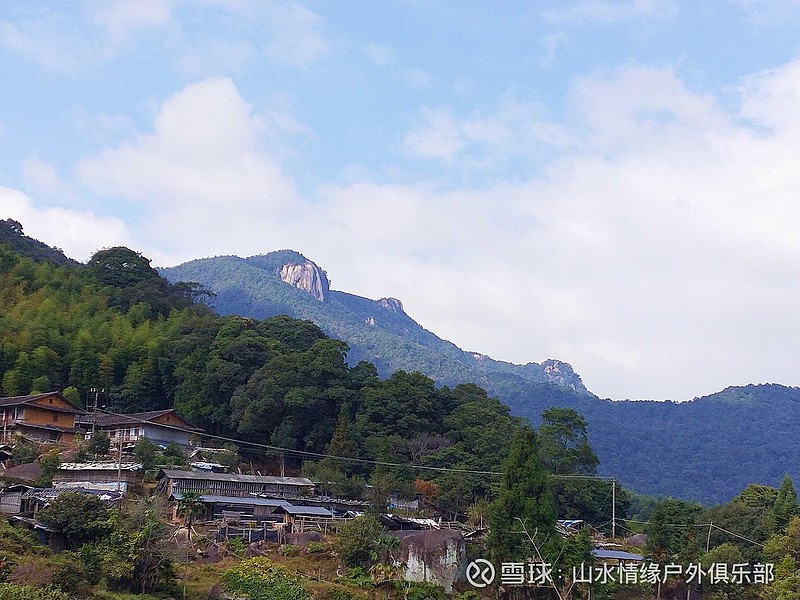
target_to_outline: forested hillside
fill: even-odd
[[[54,264],[78,266],[80,263],[65,256],[63,252],[57,248],[53,248],[38,240],[31,238],[24,234],[22,223],[9,218],[4,220],[0,218],[0,244],[7,244],[9,248],[26,256],[39,260],[45,260]]]
[[[241,443],[241,451],[274,467],[283,456],[290,470],[318,473],[327,486],[363,491],[365,481],[379,489],[411,492],[419,479],[433,501],[459,511],[487,493],[494,479],[491,475],[420,471],[411,466],[420,465],[484,471],[498,470],[519,420],[512,418],[507,407],[473,384],[439,388],[423,374],[397,371],[384,380],[378,377],[374,365],[362,362],[351,367],[345,362],[346,344],[328,337],[313,323],[280,316],[261,321],[237,316],[219,317],[197,302],[198,290],[189,284],[169,284],[155,273],[144,256],[122,247],[102,250],[80,269],[24,258],[6,247],[0,249],[0,394],[9,396],[56,389],[84,404],[92,388],[102,388],[102,403],[117,413],[173,407],[208,433],[285,449],[281,452]],[[306,453],[329,454],[354,460],[324,459]],[[367,460],[401,465],[375,465]]]
[[[347,344],[326,336],[318,325],[281,316],[262,320],[215,314],[200,302],[207,294],[195,284],[167,283],[139,253],[124,248],[99,251],[87,265],[58,266],[36,251],[38,262],[5,248],[0,255],[0,391],[5,396],[58,389],[83,402],[91,388],[104,388],[104,401],[111,410],[130,411],[176,407],[207,431],[317,454],[333,448],[359,458],[393,457],[402,463],[420,459],[416,446],[430,447],[429,436],[449,446],[424,454],[430,464],[488,470],[499,464],[512,422],[507,407],[489,396],[497,396],[516,414],[537,423],[543,410],[552,406],[574,408],[587,419],[589,441],[600,459],[599,474],[614,477],[637,492],[691,499],[710,504],[731,500],[749,482],[776,486],[785,474],[800,478],[794,433],[800,428],[800,390],[772,384],[734,388],[690,402],[612,402],[559,385],[532,382],[513,370],[492,372],[490,395],[475,385],[438,386],[425,370],[454,364],[421,344],[407,340],[394,349],[413,348],[405,358],[408,370],[382,376],[371,362],[346,362]],[[343,333],[374,313],[376,302],[335,291],[327,305],[274,277],[254,282],[248,270],[238,270],[243,259],[231,258],[230,287],[216,293],[231,293],[241,285],[252,285],[278,308],[289,300],[312,311],[341,310]],[[390,306],[378,314],[386,330],[408,328],[414,336],[436,337]],[[329,478],[371,478],[372,469],[328,461],[322,467],[334,469]],[[468,501],[467,482],[460,488],[440,476],[438,480],[457,505]],[[395,472],[408,486],[418,474]],[[289,462],[299,469],[301,460],[297,454]],[[379,343],[390,343],[374,327]],[[471,429],[466,439],[458,430]]]
[[[195,260],[176,267],[160,270],[169,281],[197,281],[216,294],[211,305],[221,314],[236,314],[260,319],[281,314],[312,320],[329,335],[347,342],[350,349],[348,359],[351,364],[364,360],[375,364],[380,375],[385,377],[398,369],[422,371],[441,384],[450,385],[466,382],[476,383],[492,392],[495,378],[512,378],[536,384],[555,383],[581,394],[588,393],[580,379],[568,364],[555,360],[519,365],[497,361],[485,355],[465,351],[425,329],[405,312],[400,301],[393,298],[382,298],[376,301],[341,291],[330,290],[323,302],[313,295],[284,282],[278,274],[283,265],[306,265],[319,269],[304,256],[294,251],[284,250],[247,258],[229,256]],[[328,277],[320,270],[321,276]]]
[[[586,392],[576,375],[573,380],[569,366],[556,361],[513,366],[462,350],[421,327],[389,298],[376,301],[333,290],[327,303],[282,281],[275,273],[285,261],[302,262],[308,260],[297,252],[283,251],[252,258],[224,257],[198,260],[164,271],[169,278],[198,281],[215,292],[214,306],[222,312],[261,318],[284,313],[312,320],[327,332],[349,343],[351,364],[358,358],[375,363],[381,375],[389,374],[394,366],[423,372],[441,384],[472,380],[509,405],[514,413],[537,423],[543,410],[551,406],[573,407],[588,418],[590,440],[600,459],[600,474],[616,477],[639,492],[697,500],[708,504],[730,500],[749,482],[777,485],[785,473],[800,477],[800,463],[792,434],[800,425],[800,390],[775,385],[734,388],[687,403],[606,401]],[[546,382],[545,370],[563,368],[567,376],[560,385]]]
[[[585,416],[589,424],[589,439],[600,459],[600,474],[614,476],[637,492],[697,500],[709,505],[729,500],[750,482],[777,486],[787,473],[796,481],[800,475],[800,456],[797,449],[797,432],[800,427],[800,389],[776,385],[751,385],[743,387],[730,387],[718,393],[688,402],[624,401],[601,400],[593,397],[576,398],[559,395],[555,389],[546,397],[532,397],[526,386],[497,391],[498,395],[511,406],[513,413],[537,421],[543,407],[552,405],[573,407]]]

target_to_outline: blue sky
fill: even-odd
[[[573,0],[529,2],[266,2],[251,0],[136,0],[69,2],[0,2],[0,217],[21,220],[26,232],[83,261],[102,246],[128,245],[165,267],[194,258],[225,254],[250,255],[288,247],[302,252],[327,270],[335,288],[370,297],[396,296],[423,326],[467,349],[519,363],[555,357],[572,363],[590,389],[604,397],[684,400],[735,384],[770,382],[799,385],[794,358],[799,350],[800,171],[794,160],[800,145],[800,1]]]

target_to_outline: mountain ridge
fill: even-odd
[[[387,297],[375,300],[341,291],[330,289],[326,271],[295,250],[280,250],[245,258],[229,256],[193,260],[178,266],[158,270],[170,281],[198,281],[217,295],[211,306],[223,314],[238,314],[260,319],[280,314],[313,320],[329,335],[343,340],[350,345],[349,363],[365,360],[375,363],[381,376],[386,376],[398,369],[422,371],[442,384],[449,385],[469,381],[492,388],[491,380],[486,374],[494,371],[510,372],[526,380],[562,385],[582,394],[589,394],[579,376],[568,363],[550,358],[541,364],[532,362],[522,365],[498,361],[482,354],[463,350],[424,328],[405,312],[399,299]],[[295,285],[306,280],[289,277],[290,281],[283,277],[286,265],[309,265],[321,279],[320,293],[311,292],[308,286]],[[296,292],[290,290],[280,284],[295,288]],[[420,360],[427,368],[419,368]]]
[[[306,257],[292,250],[246,258],[200,259],[161,271],[170,280],[198,281],[218,294],[213,306],[222,313],[263,318],[279,313],[310,320],[329,334],[350,344],[350,362],[362,360],[374,363],[383,377],[397,369],[422,372],[446,386],[469,381],[482,386],[509,406],[513,414],[525,417],[537,426],[542,411],[552,406],[574,408],[587,419],[589,440],[601,461],[598,474],[615,478],[641,493],[690,499],[708,503],[728,501],[750,482],[777,486],[787,472],[798,482],[800,473],[792,432],[800,428],[800,389],[773,384],[730,386],[720,392],[685,402],[653,400],[604,400],[589,392],[568,364],[554,359],[520,365],[498,361],[477,352],[465,351],[427,330],[405,313],[399,300],[386,298],[374,300],[332,289],[326,303],[280,279],[278,263],[285,259],[308,261]],[[563,367],[568,385],[557,385],[555,378]],[[569,385],[572,375],[580,385],[577,390]],[[357,332],[364,345],[353,343]]]

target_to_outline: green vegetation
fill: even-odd
[[[238,317],[218,317],[158,277],[146,258],[125,248],[100,251],[84,269],[40,263],[0,248],[0,393],[9,396],[71,387],[84,403],[93,387],[103,387],[108,408],[120,413],[173,407],[207,432],[302,451],[371,459],[399,465],[437,466],[478,471],[498,470],[519,421],[511,417],[506,406],[472,383],[442,388],[422,373],[398,371],[381,380],[374,366],[363,362],[350,367],[345,359],[348,348],[344,343],[326,337],[316,325],[282,316],[259,321]],[[308,473],[321,473],[343,493],[359,495],[367,481],[411,497],[419,473],[403,466],[379,466],[328,459],[302,466]],[[440,491],[428,499],[457,515],[492,489],[491,476],[441,473],[425,477]],[[150,470],[157,460],[169,460],[169,449],[160,456],[146,439],[137,444],[135,454]],[[102,451],[105,441],[99,438],[90,442],[91,453]],[[288,467],[298,469],[302,462],[289,456]],[[275,452],[259,460],[281,460]]]
[[[383,531],[383,527],[375,516],[365,515],[356,518],[342,526],[339,531],[336,548],[346,566],[353,568],[360,567],[366,570],[376,562],[380,536]]]
[[[542,364],[513,365],[466,352],[439,338],[391,305],[332,290],[329,302],[323,304],[310,295],[282,283],[274,271],[285,261],[305,261],[304,257],[288,250],[251,258],[223,257],[193,261],[162,272],[173,281],[197,281],[218,293],[213,305],[221,312],[262,319],[283,313],[314,322],[329,335],[345,341],[349,345],[348,361],[351,366],[363,360],[374,364],[382,378],[398,370],[423,372],[440,384],[452,386],[466,382],[477,383],[510,407],[512,414],[522,416],[538,427],[541,413],[551,407],[575,409],[586,419],[589,442],[600,460],[599,475],[614,476],[627,486],[644,494],[678,497],[713,504],[728,501],[751,482],[778,486],[787,469],[796,481],[800,475],[800,465],[795,459],[794,434],[800,427],[800,389],[771,385],[736,387],[690,402],[611,402],[586,393],[580,380],[565,364],[558,367],[565,375],[562,386],[547,382]]]
[[[529,428],[523,428],[514,438],[509,455],[504,464],[503,477],[498,496],[491,509],[489,517],[490,535],[488,546],[496,562],[522,560],[530,556],[552,563],[557,554],[555,525],[557,516],[548,475],[540,465],[536,432]]]
[[[306,600],[311,598],[310,593],[302,587],[298,577],[290,574],[264,557],[256,557],[242,561],[224,574],[224,584],[226,592],[241,598],[252,600]]]
[[[752,428],[759,417],[747,412],[771,404],[783,414],[768,421],[777,439],[792,426],[800,391],[764,386],[730,389],[712,398],[687,404],[609,403],[553,385],[530,386],[511,368],[486,381],[525,402],[523,412],[540,424],[535,431],[483,388],[471,382],[442,386],[418,371],[397,370],[382,379],[375,364],[348,362],[348,346],[309,321],[280,316],[258,320],[236,316],[218,316],[198,302],[197,286],[166,283],[140,254],[122,247],[99,251],[85,268],[39,262],[0,246],[0,394],[13,395],[58,389],[84,403],[95,386],[105,390],[102,400],[114,411],[174,408],[207,432],[284,449],[239,449],[243,459],[270,470],[283,460],[289,472],[314,475],[322,492],[370,499],[376,512],[390,495],[420,500],[449,518],[492,527],[487,547],[498,560],[557,557],[563,567],[593,562],[587,532],[565,539],[555,534],[555,517],[582,519],[608,533],[611,510],[611,482],[593,479],[609,454],[626,463],[615,472],[636,480],[635,466],[648,462],[660,466],[663,481],[699,480],[710,467],[721,469],[712,482],[724,495],[771,446],[747,451],[723,430],[732,413]],[[177,595],[176,556],[167,543],[171,536],[156,503],[140,501],[112,510],[94,497],[65,493],[38,514],[44,523],[65,533],[68,551],[54,557],[28,534],[0,524],[0,598],[121,597],[125,594]],[[642,524],[622,521],[628,513],[646,522],[647,556],[680,563],[731,564],[769,560],[776,564],[777,581],[758,590],[766,598],[794,598],[800,589],[799,508],[787,458],[774,482],[783,481],[779,489],[759,483],[736,487],[733,500],[708,508],[686,500],[645,498],[615,486],[618,526],[636,529]],[[288,547],[271,562],[261,558],[232,565],[224,579],[227,592],[253,598],[361,597],[352,589],[423,598],[442,596],[428,585],[394,585],[398,581],[397,540],[386,536],[376,517],[367,515],[342,526],[335,541]],[[281,565],[331,561],[335,559],[352,568],[339,587],[302,578]],[[13,461],[40,460],[45,484],[58,466],[58,455],[21,442],[13,449]],[[182,453],[141,440],[134,453],[147,466],[182,463]],[[676,440],[654,451],[643,415],[675,424],[667,432]],[[190,530],[200,508],[196,495],[186,494],[177,508]],[[99,434],[78,450],[91,455],[108,452],[108,439]],[[672,454],[687,457],[685,471],[665,470],[664,456]],[[719,585],[706,590],[714,597],[743,598],[741,590]],[[713,432],[722,445],[719,452],[703,452],[702,440]],[[561,592],[585,592],[565,575],[555,581]],[[238,538],[227,543],[241,558],[249,548]],[[388,322],[400,327],[409,318],[393,310]],[[705,487],[692,483],[685,493],[700,495]],[[736,473],[722,467],[725,461],[738,460]],[[616,442],[595,444],[599,431]],[[745,431],[740,423],[735,433],[743,439]],[[503,470],[502,479],[486,472]],[[203,577],[222,576],[211,569]],[[199,565],[185,568],[201,574]]]

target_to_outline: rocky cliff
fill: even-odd
[[[587,391],[580,377],[568,363],[553,359],[548,359],[540,364],[543,369],[548,382],[568,387],[580,393],[586,393]]]
[[[283,264],[278,271],[278,274],[283,281],[314,296],[318,300],[325,303],[329,302],[329,281],[325,272],[311,261],[307,260],[300,264],[293,263]]]
[[[405,315],[404,309],[401,301],[395,298],[385,297],[377,301],[380,307],[400,314]]]

